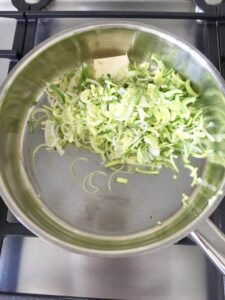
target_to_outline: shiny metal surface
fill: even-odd
[[[107,183],[101,182],[103,194],[92,197],[86,195],[73,181],[70,175],[65,175],[72,159],[80,155],[79,150],[75,149],[68,149],[67,154],[63,160],[55,153],[42,152],[39,158],[37,171],[33,172],[31,166],[32,152],[35,144],[39,144],[43,138],[41,132],[31,135],[27,133],[26,122],[30,109],[33,105],[34,99],[42,99],[43,86],[54,77],[60,74],[73,65],[99,57],[118,55],[127,53],[130,58],[137,61],[148,60],[152,52],[158,54],[164,61],[178,70],[184,76],[190,78],[202,94],[202,100],[206,106],[212,101],[219,107],[224,108],[223,83],[220,76],[210,62],[192,47],[172,36],[165,33],[158,29],[130,23],[108,22],[65,32],[45,42],[35,50],[30,52],[15,68],[8,80],[3,87],[1,95],[0,120],[0,129],[2,137],[0,151],[1,187],[4,200],[15,215],[27,226],[38,235],[69,250],[104,255],[124,255],[139,251],[155,250],[163,246],[171,244],[186,235],[190,231],[197,226],[197,222],[211,213],[219,203],[219,196],[210,207],[207,200],[215,193],[208,188],[197,188],[191,195],[190,205],[184,208],[181,203],[181,195],[184,191],[190,194],[188,178],[188,174],[181,172],[182,182],[175,189],[166,170],[149,181],[148,176],[133,175],[130,179],[131,184],[128,188],[119,190],[111,194],[107,190]],[[216,157],[212,157],[206,164],[202,173],[203,178],[219,190],[224,176],[224,168]],[[92,154],[86,153],[89,158],[88,168],[100,168],[100,163],[98,157]],[[215,111],[210,109],[210,116],[220,130],[224,124],[218,124],[219,120]],[[157,220],[163,221],[161,226],[156,226]],[[218,146],[224,149],[222,141]],[[153,215],[153,222],[149,219]],[[29,78],[32,73],[32,82]]]
[[[6,49],[11,49],[12,47],[12,43],[14,36],[15,28],[16,24],[16,20],[8,18],[0,18],[0,28],[1,28],[0,32],[1,46],[1,50]],[[9,34],[5,34],[5,33],[8,29]]]
[[[185,37],[185,40],[195,46],[204,53],[206,53],[207,49],[202,36],[202,30],[205,25],[202,21],[198,22],[191,20],[170,20],[162,19],[164,20],[150,19],[134,19],[133,21],[137,22],[144,25],[156,26],[161,29],[166,30],[170,29],[171,32],[181,38]],[[83,18],[60,19],[54,18],[56,19],[51,19],[39,20],[36,34],[35,39],[35,44],[37,45],[51,36],[69,28],[78,28],[84,24],[89,24],[93,22],[104,21],[104,19],[95,19],[85,18],[85,22]],[[120,23],[121,19],[115,19]],[[125,18],[121,20],[126,21]]]
[[[26,238],[13,237],[5,239],[0,266],[0,289],[6,291],[11,291],[41,294],[99,298],[139,300],[188,300],[192,299],[205,300],[213,299],[213,291],[210,292],[206,287],[210,284],[207,275],[208,266],[206,260],[198,247],[177,245],[151,254],[121,259],[117,258],[100,258],[83,256],[74,254],[55,247],[35,238]]]
[[[202,248],[209,259],[211,259],[224,276],[225,274],[225,235],[209,220],[207,220],[200,223],[197,230],[193,232],[191,232],[190,237],[194,242]]]
[[[0,18],[0,28],[1,28],[0,32],[1,50],[8,50],[12,48],[13,39],[15,31],[16,21],[17,20],[5,18]],[[8,59],[0,59],[0,71],[1,69],[0,76],[0,85],[2,84],[5,79],[7,75],[9,63]],[[6,5],[7,3],[4,3],[5,5],[3,8],[10,10],[10,5]],[[2,6],[3,3],[0,3],[0,8],[2,8]],[[8,34],[4,34],[7,30]]]
[[[2,84],[7,75],[8,71],[9,63],[8,59],[0,59],[0,70],[1,68],[0,77],[0,84]]]
[[[0,49],[6,49],[8,50],[12,48],[16,25],[16,20],[12,19],[4,18],[0,18],[0,29],[1,27],[0,34]],[[7,76],[9,65],[9,60],[7,59],[0,59],[0,87]],[[0,11],[7,10],[7,11],[16,10],[14,6],[11,3],[11,1],[3,0],[1,1],[0,2]],[[9,223],[11,221],[15,222],[16,220],[14,216],[13,216],[11,212],[10,211],[8,215],[8,219]]]
[[[117,10],[122,11],[127,10],[131,11],[135,10],[146,11],[146,10],[153,11],[195,11],[195,5],[193,1],[189,0],[158,1],[154,0],[122,0],[124,1],[116,0],[107,0],[103,1],[99,0],[94,0],[86,1],[88,0],[80,1],[66,1],[66,7],[65,5],[65,1],[57,1],[52,2],[48,7],[49,10],[80,10],[78,11],[86,10],[102,10],[115,11]]]
[[[217,5],[222,3],[224,1],[222,0],[206,0],[204,1],[210,5]]]
[[[0,3],[0,7],[1,11],[15,11],[16,9],[13,5],[10,0],[1,0]],[[9,29],[7,32],[10,33],[11,33]]]

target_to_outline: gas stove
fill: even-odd
[[[35,236],[14,218],[0,198],[0,299],[95,299],[184,300],[196,299],[201,300],[218,300],[225,299],[223,277],[204,255],[197,245],[188,239],[184,239],[177,244],[158,252],[127,258],[100,258],[77,255],[48,244]],[[8,1],[0,0],[0,86],[8,73],[24,55],[41,42],[54,34],[66,29],[73,28],[100,20],[113,19],[133,20],[145,24],[153,25],[175,34],[193,45],[206,55],[225,77],[225,5],[220,1],[162,0],[158,1],[144,0],[132,0],[116,1],[112,0],[66,1],[54,0],[30,1],[16,0]],[[225,233],[225,204],[224,201],[210,218]]]

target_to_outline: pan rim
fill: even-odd
[[[221,91],[225,96],[225,86],[222,78],[217,70],[209,60],[198,50],[190,44],[170,33],[156,27],[137,22],[117,21],[111,22],[102,21],[89,24],[72,29],[65,30],[49,38],[41,43],[22,58],[10,73],[3,84],[0,90],[0,110],[6,92],[11,83],[23,67],[24,63],[27,63],[47,48],[61,40],[80,33],[99,29],[120,28],[135,30],[156,34],[166,40],[172,41],[176,45],[189,52],[192,50],[197,57],[204,63],[208,71],[216,80]],[[172,235],[158,242],[154,242],[148,245],[129,249],[117,250],[104,250],[85,248],[68,243],[47,233],[38,226],[24,214],[14,202],[15,201],[10,201],[11,197],[7,191],[1,175],[0,173],[0,186],[1,188],[0,193],[4,201],[13,213],[19,220],[23,224],[40,237],[57,245],[68,249],[69,250],[81,253],[94,254],[96,255],[119,256],[136,253],[137,252],[145,252],[149,250],[157,249],[174,243],[186,236],[193,230],[197,228],[197,223],[204,218],[207,218],[219,204],[223,197],[218,197],[212,206],[205,208],[197,218],[183,228]],[[132,236],[140,236],[139,233],[132,234]],[[89,234],[86,235],[92,237],[96,235],[87,233]],[[123,237],[125,238],[131,235],[127,235]],[[98,238],[101,237],[97,235]]]

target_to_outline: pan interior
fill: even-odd
[[[61,220],[75,228],[87,232],[102,235],[124,235],[136,233],[157,226],[157,222],[163,222],[175,214],[182,206],[181,198],[183,193],[190,195],[192,191],[191,184],[190,171],[184,168],[182,162],[178,161],[179,173],[177,174],[168,169],[162,169],[159,175],[126,174],[120,173],[113,175],[115,172],[104,167],[100,156],[89,151],[73,146],[66,146],[65,153],[61,158],[57,151],[49,151],[41,147],[35,156],[35,165],[32,164],[32,159],[35,148],[39,145],[44,143],[44,133],[40,126],[37,126],[32,134],[26,128],[23,144],[23,155],[26,171],[32,184],[36,193],[49,211]],[[80,161],[76,163],[74,170],[78,176],[83,178],[92,172],[98,170],[105,172],[107,176],[96,175],[93,182],[98,185],[100,189],[97,193],[88,193],[82,185],[82,181],[72,175],[71,171],[71,167],[74,160],[81,157],[89,159],[86,161]],[[199,174],[201,174],[204,160],[195,159],[192,164],[199,167]],[[128,183],[124,184],[116,183],[116,176],[128,178]],[[44,95],[38,104],[46,103],[46,98]],[[172,179],[175,174],[177,175],[177,180]],[[111,192],[109,189],[109,183],[111,186]],[[94,190],[89,187],[88,190]]]
[[[67,243],[72,248],[78,246],[91,249],[116,250],[135,248],[156,243],[177,234],[203,213],[208,208],[208,201],[220,188],[224,175],[224,164],[215,154],[206,162],[196,159],[193,164],[199,166],[199,172],[209,185],[192,190],[189,171],[183,168],[182,163],[178,163],[180,171],[177,180],[173,180],[173,173],[165,168],[156,176],[133,174],[127,175],[128,185],[112,183],[112,192],[108,188],[108,180],[112,171],[104,169],[98,155],[71,146],[66,148],[66,154],[61,158],[56,151],[51,152],[41,149],[35,157],[35,170],[31,164],[34,148],[44,141],[43,132],[39,126],[32,135],[27,131],[27,122],[35,100],[39,105],[46,102],[46,97],[43,91],[45,84],[60,75],[73,66],[78,66],[82,62],[89,61],[95,58],[119,55],[127,53],[130,59],[137,61],[147,61],[152,53],[156,53],[164,61],[186,77],[191,79],[202,95],[200,100],[207,106],[213,107],[209,114],[218,130],[224,131],[224,118],[218,117],[225,108],[224,99],[217,77],[203,58],[192,49],[180,42],[154,29],[147,29],[140,26],[117,25],[94,28],[79,33],[72,31],[58,37],[31,54],[25,61],[20,64],[12,79],[7,84],[1,93],[0,122],[0,164],[1,180],[4,187],[5,200],[12,210],[23,222],[37,233],[47,234],[61,243]],[[88,161],[78,163],[76,170],[81,177],[95,170],[104,170],[108,177],[96,176],[95,182],[100,188],[100,192],[93,194],[85,193],[80,182],[73,177],[70,172],[71,163],[77,157],[87,157]],[[184,208],[181,204],[182,192],[191,195],[190,204]],[[215,153],[224,150],[224,141],[216,143]],[[156,225],[159,220],[162,225]]]

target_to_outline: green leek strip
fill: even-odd
[[[117,183],[126,184],[128,183],[128,179],[126,178],[121,177],[117,177],[116,180]]]
[[[150,170],[144,169],[137,167],[136,169],[135,167],[135,171],[138,173],[143,174],[150,174],[155,175],[159,174],[159,171],[157,170]]]
[[[107,163],[104,165],[106,168],[110,168],[116,165],[121,165],[122,164],[121,160],[114,160],[116,161],[111,161]]]
[[[197,97],[198,95],[193,89],[191,86],[191,84],[190,80],[187,80],[185,84],[186,89],[189,95]]]
[[[108,183],[108,187],[109,191],[112,191],[112,187],[111,184],[113,179],[115,175],[120,173],[125,174],[132,174],[133,172],[129,170],[125,171],[121,170],[120,171],[118,170],[113,172],[112,172],[109,178]]]
[[[50,84],[49,87],[49,89],[56,93],[56,94],[62,103],[66,102],[65,101],[65,97],[64,93],[60,90],[60,88],[53,84]]]
[[[30,133],[33,133],[34,131],[34,129],[36,122],[32,121],[34,120],[30,120],[26,123],[28,124],[28,129]]]

